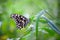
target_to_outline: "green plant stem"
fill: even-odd
[[[38,38],[38,28],[40,16],[44,14],[46,12],[43,10],[39,12],[36,19],[36,40],[40,40]]]
[[[38,40],[38,22],[39,20],[37,18],[36,23],[36,40]]]
[[[42,15],[45,14],[45,10],[43,10],[39,12],[36,19],[36,40],[39,40],[38,34],[38,30],[39,20]]]

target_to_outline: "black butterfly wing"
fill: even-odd
[[[22,28],[24,28],[29,22],[29,20],[25,17],[21,15],[15,14],[13,14],[12,17],[12,19],[13,17],[16,23],[16,26],[21,29]]]

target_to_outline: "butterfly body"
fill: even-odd
[[[29,23],[29,19],[28,19],[25,17],[21,15],[16,14],[12,14],[12,18],[15,20],[17,27],[21,29],[22,28],[23,28]]]

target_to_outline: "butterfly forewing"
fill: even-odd
[[[29,19],[28,19],[25,17],[21,15],[16,14],[12,14],[12,18],[15,20],[16,24],[17,27],[21,29],[22,28],[23,28],[29,23]]]

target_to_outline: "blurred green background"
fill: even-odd
[[[35,30],[36,26],[36,19],[35,19],[37,14],[42,10],[48,10],[48,13],[50,14],[45,14],[45,16],[52,20],[58,27],[60,30],[60,0],[0,0],[0,40],[36,40],[36,28]],[[42,18],[40,18],[39,22],[38,20],[39,23],[38,28],[38,32],[37,30],[38,34],[38,40],[60,40],[60,35],[56,33],[53,29],[50,28],[46,21]],[[29,18],[30,19],[30,23],[28,24],[26,28],[24,28],[21,30],[20,30],[16,28],[16,24],[14,20],[10,18],[11,14],[18,14],[23,15]]]

